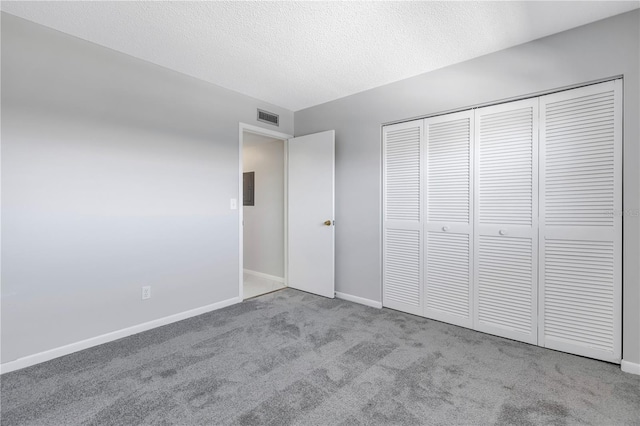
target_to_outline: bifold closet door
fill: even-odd
[[[613,362],[621,362],[621,346],[622,168],[622,105],[621,80],[617,80],[540,97],[541,120],[540,125],[541,196],[540,201],[540,315],[539,340],[541,346]]]
[[[423,233],[422,212],[422,181],[423,177],[422,154],[423,120],[382,127],[383,128],[383,306],[418,315],[423,315],[422,259]]]
[[[473,131],[473,110],[424,119],[425,148],[425,228],[424,315],[427,317],[471,328],[473,324],[472,309],[472,269],[471,256],[473,248],[472,239],[472,168],[473,158],[471,154]]]
[[[475,176],[474,275],[474,328],[480,331],[530,343],[537,344],[537,260],[538,138],[538,99],[529,99],[477,109],[475,119]]]

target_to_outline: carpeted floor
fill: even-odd
[[[119,425],[142,424],[164,425],[227,424],[317,425],[430,424],[591,424],[595,425],[640,424],[640,377],[623,373],[618,366],[520,343],[386,309],[379,310],[339,300],[330,300],[290,289],[286,289],[214,312],[146,332],[5,375],[1,377],[1,425]]]

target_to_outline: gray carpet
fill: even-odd
[[[597,425],[640,424],[640,377],[623,373],[618,366],[520,343],[386,309],[379,310],[339,300],[331,300],[288,289],[213,312],[1,376],[1,425],[119,425],[142,424],[165,425],[225,424],[236,425],[267,424],[279,425],[468,424],[592,424]]]

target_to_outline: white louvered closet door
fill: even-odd
[[[540,150],[541,171],[540,226],[540,318],[539,338],[541,346],[613,362],[621,362],[621,324],[622,192],[622,110],[621,79],[540,97]]]
[[[425,227],[424,316],[466,327],[473,327],[472,309],[472,269],[471,256],[473,247],[472,240],[472,170],[473,158],[471,153],[473,132],[473,110],[425,119],[424,123],[425,143],[425,164],[426,168],[425,183]]]
[[[383,127],[383,203],[384,207],[383,228],[383,306],[418,315],[423,315],[422,260],[422,247],[423,243],[422,226],[422,181],[423,177],[422,152],[423,120]]]
[[[538,98],[477,109],[475,119],[475,179],[474,204],[476,209],[474,231],[474,328],[480,331],[530,343],[537,344],[537,251],[538,145]]]

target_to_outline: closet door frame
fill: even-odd
[[[475,330],[566,352],[619,363],[621,359],[622,333],[622,238],[622,168],[623,96],[621,75],[564,88],[546,91],[533,96],[475,108],[393,124],[383,125],[381,129],[382,149],[382,189],[381,198],[382,216],[381,233],[382,285],[382,306],[447,322]],[[616,255],[614,259],[615,288],[614,293],[614,353],[610,354],[591,350],[583,350],[556,340],[550,343],[544,332],[544,237],[543,162],[545,151],[542,129],[543,124],[542,107],[542,98],[573,90],[583,89],[607,83],[616,85],[616,96],[617,114],[616,131],[618,139],[616,147],[616,186],[614,211],[617,233],[614,240]],[[532,222],[532,270],[534,287],[532,291],[532,337],[524,340],[521,335],[504,330],[489,329],[478,323],[477,303],[479,286],[477,281],[478,273],[479,215],[478,142],[479,121],[477,112],[485,108],[500,107],[508,108],[516,102],[531,102],[537,104],[534,120],[533,141],[534,162],[531,167],[536,181],[532,183]],[[470,203],[471,213],[472,268],[471,297],[470,311],[472,318],[471,324],[460,322],[429,312],[426,306],[427,252],[427,237],[430,227],[427,221],[427,172],[426,121],[473,112],[473,129],[471,133],[471,181],[472,195]],[[422,121],[420,160],[420,214],[419,225],[395,223],[396,229],[420,231],[420,307],[405,308],[385,299],[385,254],[386,250],[385,237],[387,228],[386,213],[387,204],[385,174],[385,129],[394,126],[415,126]],[[484,228],[497,235],[503,227],[499,224],[493,225],[484,224]],[[517,237],[521,232],[509,225],[508,235]],[[563,233],[568,237],[579,235],[571,230]],[[455,231],[454,227],[448,224],[449,230]]]

